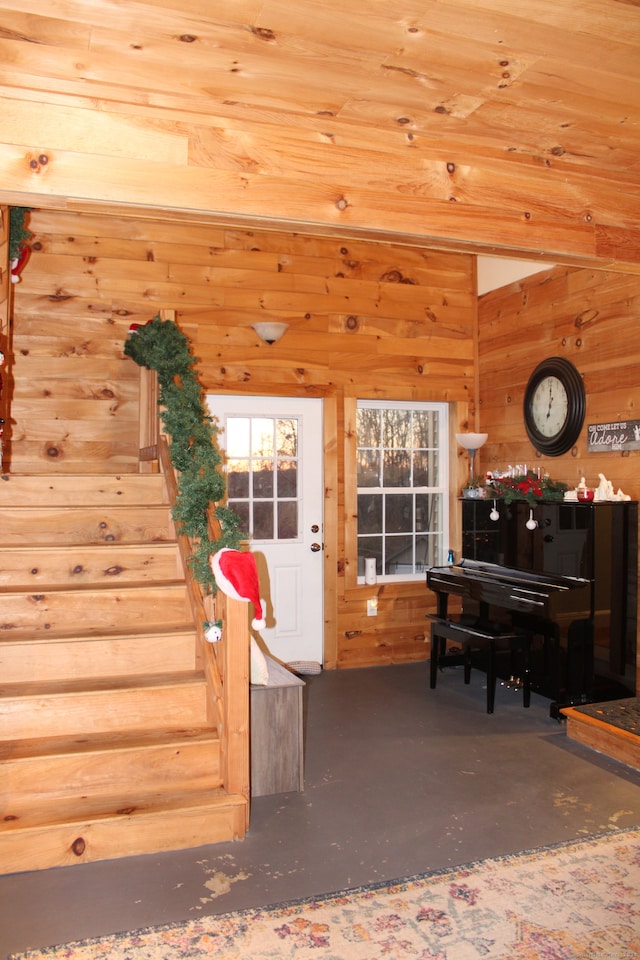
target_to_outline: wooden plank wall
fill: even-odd
[[[356,507],[345,502],[345,413],[358,397],[444,400],[454,404],[451,430],[472,428],[476,312],[474,259],[468,255],[300,236],[292,233],[263,233],[35,210],[30,219],[34,251],[15,296],[15,434],[12,469],[18,471],[136,470],[138,368],[122,355],[122,344],[131,321],[143,322],[162,309],[175,310],[179,325],[192,340],[203,385],[212,392],[322,397],[325,410],[325,502],[327,665],[352,666],[426,658],[424,615],[433,604],[422,582],[395,587],[379,585],[379,612],[376,619],[366,618],[366,599],[372,591],[352,585],[356,559],[345,555],[345,523]],[[256,320],[285,320],[291,327],[280,342],[270,346],[260,341],[250,325]],[[452,451],[462,477],[468,466],[453,442]],[[453,468],[452,490],[460,485]]]
[[[554,478],[575,486],[583,475],[590,486],[597,486],[600,472],[634,499],[640,499],[640,451],[593,453],[587,451],[587,424],[640,419],[640,277],[607,272],[556,267],[487,294],[479,300],[478,366],[479,380],[479,427],[490,435],[477,458],[482,471],[518,463],[537,464]],[[522,412],[525,389],[532,370],[543,358],[559,355],[572,361],[583,376],[587,402],[584,428],[574,448],[562,457],[538,458],[524,430]],[[640,663],[636,687],[640,688]]]
[[[8,413],[9,397],[9,382],[8,372],[10,368],[9,341],[11,310],[11,289],[9,251],[9,208],[5,206],[0,206],[0,350],[4,355],[4,361],[0,367],[0,420],[5,422],[0,423],[0,472],[3,468],[4,457],[3,453],[9,434],[9,417]]]

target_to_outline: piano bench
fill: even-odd
[[[526,631],[514,631],[504,627],[483,624],[463,617],[442,619],[437,617],[432,617],[430,667],[430,688],[435,690],[438,670],[446,656],[446,640],[452,640],[460,644],[462,649],[462,658],[454,656],[449,658],[450,663],[464,663],[464,684],[469,684],[472,665],[472,654],[479,651],[487,655],[487,713],[494,713],[496,681],[496,653],[500,650],[508,650],[512,656],[520,654],[522,661],[523,706],[527,709],[530,705],[530,693],[531,671],[530,654],[533,635]]]

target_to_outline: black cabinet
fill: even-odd
[[[586,503],[547,501],[536,504],[532,514],[538,525],[532,531],[526,527],[531,508],[527,502],[506,503],[499,499],[494,502],[499,515],[497,520],[491,520],[494,500],[462,500],[463,557],[536,572],[588,579],[591,583],[591,607],[589,614],[593,638],[594,674],[635,695],[637,604],[638,503],[629,501]]]

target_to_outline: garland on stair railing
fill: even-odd
[[[133,328],[124,346],[124,352],[139,365],[156,371],[158,376],[160,416],[165,430],[171,440],[169,447],[171,461],[177,473],[178,493],[172,516],[182,531],[196,542],[189,562],[195,579],[209,592],[215,593],[216,583],[209,561],[211,554],[224,547],[237,548],[240,542],[239,519],[233,511],[220,504],[225,492],[225,482],[221,467],[222,460],[216,439],[216,430],[213,419],[204,408],[203,390],[193,369],[198,360],[191,353],[189,341],[173,322],[156,316],[147,324]],[[208,510],[211,503],[216,505],[215,512],[221,528],[221,536],[216,540],[211,540],[208,522]]]
[[[19,258],[22,249],[32,236],[32,232],[27,228],[26,224],[27,216],[31,209],[27,207],[15,207],[11,206],[9,210],[9,262],[13,261]]]

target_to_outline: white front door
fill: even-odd
[[[269,652],[284,662],[305,661],[323,662],[323,525],[322,400],[209,395],[207,399],[210,412],[217,421],[220,446],[225,455],[228,504],[241,519],[242,527],[257,563],[262,596],[266,602],[266,628],[259,633]]]

